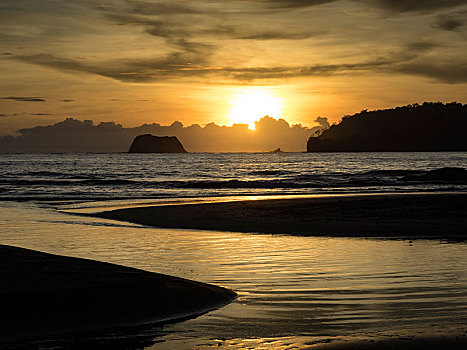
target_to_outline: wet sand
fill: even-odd
[[[96,330],[105,328],[171,322],[194,317],[227,304],[235,298],[236,294],[230,290],[212,285],[102,262],[54,255],[16,247],[0,245],[0,306],[1,314],[0,341],[12,341],[26,337],[42,335],[50,335],[67,332]]]
[[[362,237],[415,237],[464,239],[467,235],[467,193],[414,194],[396,194],[365,196],[361,195],[320,198],[305,198],[261,200],[178,205],[155,206],[121,209],[99,213],[94,216],[165,228],[196,229],[242,232],[323,236]]]
[[[311,346],[303,348],[318,350],[371,350],[375,349],[380,350],[391,350],[395,349],[402,350],[436,350],[440,349],[461,350],[465,349],[467,342],[467,338],[464,336],[457,337],[449,336],[441,336],[429,338],[406,337],[400,336],[402,337],[397,337],[382,339],[376,339],[356,341],[351,340],[347,341],[340,341],[318,342],[314,344],[306,344]]]

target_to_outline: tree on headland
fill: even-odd
[[[344,116],[337,125],[333,125],[317,137],[312,134],[307,144],[307,152],[375,151],[467,151],[467,137],[465,137],[467,128],[467,105],[455,102],[444,104],[440,102],[426,102],[421,105],[415,104],[389,109],[369,111],[365,110],[351,116]]]

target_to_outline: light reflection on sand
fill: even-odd
[[[383,195],[390,196],[396,196],[409,194],[412,195],[419,195],[434,194],[434,192],[371,192],[367,193],[336,193],[304,194],[257,195],[228,196],[214,197],[178,198],[149,199],[127,200],[89,201],[74,203],[63,203],[58,205],[61,212],[72,214],[95,214],[100,212],[121,209],[156,206],[195,204],[201,204],[246,201],[270,200],[279,199],[295,199],[316,198],[357,197],[379,196]],[[457,192],[451,192],[439,191],[435,194],[448,194]]]
[[[69,215],[33,205],[0,202],[0,243],[20,246],[58,254],[96,259],[221,285],[239,292],[239,301],[199,318],[160,328],[146,329],[144,335],[154,349],[186,349],[207,347],[288,349],[294,347],[304,348],[351,339],[359,339],[367,342],[381,338],[389,338],[457,335],[465,338],[467,319],[467,244],[424,240],[394,241],[367,239],[324,238],[243,234],[208,231],[155,229],[107,220]]]

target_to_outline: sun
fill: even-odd
[[[248,124],[248,126],[251,130],[255,130],[255,122],[267,115],[271,117],[279,117],[281,114],[282,106],[281,99],[274,94],[266,90],[255,89],[240,93],[234,96],[231,101],[230,118],[230,122],[233,124]]]

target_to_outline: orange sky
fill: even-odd
[[[0,0],[0,135],[10,134],[20,128],[51,124],[68,117],[117,122],[129,127],[152,122],[168,125],[177,120],[186,125],[214,122],[221,125],[233,124],[232,109],[239,96],[252,92],[271,95],[281,104],[280,115],[291,124],[299,123],[312,127],[317,116],[328,117],[331,122],[364,109],[384,108],[424,101],[466,102],[467,90],[467,5],[464,0],[231,0],[168,1],[162,0],[67,1],[63,0]],[[257,119],[272,111],[265,107],[252,106],[258,113]],[[275,103],[265,99],[268,106]]]

